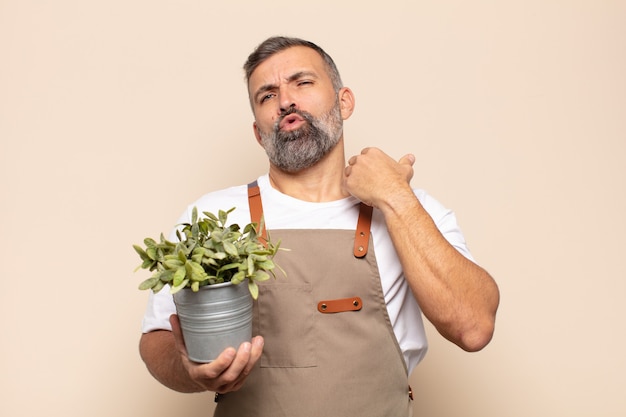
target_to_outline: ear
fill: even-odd
[[[253,129],[255,137],[258,143],[263,147],[262,140],[256,122],[257,121],[253,122]]]
[[[350,117],[354,110],[355,104],[355,98],[353,92],[347,87],[342,87],[338,93],[338,97],[342,118],[343,120],[347,120]]]

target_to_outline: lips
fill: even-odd
[[[286,116],[280,121],[279,125],[279,129],[288,131],[296,129],[300,127],[304,122],[305,124],[305,119],[297,114],[293,113]]]

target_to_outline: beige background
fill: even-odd
[[[132,273],[139,261],[130,245],[171,228],[184,206],[206,191],[250,180],[267,169],[264,154],[254,141],[241,66],[248,53],[267,36],[281,33],[313,39],[332,55],[357,98],[357,111],[345,127],[349,155],[366,146],[379,146],[396,158],[409,151],[418,155],[413,185],[424,188],[456,212],[475,257],[497,278],[503,296],[494,340],[482,353],[465,354],[430,330],[431,352],[412,376],[418,416],[626,416],[625,305],[626,172],[626,2],[605,0],[445,1],[342,2],[335,0],[313,2],[162,0],[54,1],[0,0],[0,178],[1,182],[0,251],[2,262],[0,369],[0,416],[207,416],[212,403],[211,395],[183,395],[164,389],[147,374],[136,350],[146,294],[135,289],[145,272]]]

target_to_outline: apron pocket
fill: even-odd
[[[264,337],[265,342],[260,364],[261,368],[282,367],[313,367],[317,365],[315,350],[314,323],[316,307],[312,294],[312,288],[310,284],[288,284],[283,283],[274,285],[260,285],[258,301],[258,333]]]

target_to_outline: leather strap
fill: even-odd
[[[355,234],[354,251],[354,256],[358,258],[364,257],[367,253],[368,249],[373,208],[363,203],[360,203],[360,211]]]
[[[319,312],[325,314],[332,313],[336,313],[350,311],[356,311],[361,310],[363,303],[360,297],[352,297],[348,298],[331,300],[324,300],[319,302],[317,306]]]
[[[267,240],[267,233],[266,228],[264,222],[262,224],[263,211],[262,202],[260,194],[260,189],[256,180],[253,182],[248,184],[248,197],[250,213],[252,222],[257,224],[257,227],[261,227],[260,233],[258,233],[261,242],[266,246]]]
[[[355,257],[360,258],[364,257],[367,253],[368,249],[373,208],[363,203],[360,203],[360,210],[356,229],[355,233],[354,248],[353,252]],[[267,241],[267,233],[265,225],[262,221],[263,211],[262,202],[260,194],[260,189],[256,180],[248,184],[248,197],[251,220],[262,228],[259,234],[261,241],[265,244]]]

